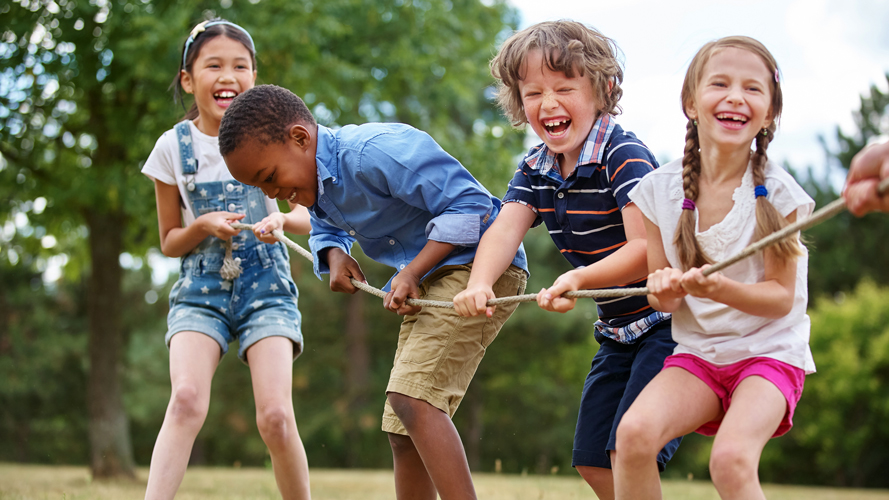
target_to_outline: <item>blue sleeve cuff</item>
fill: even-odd
[[[334,237],[331,235],[325,235],[324,237],[310,238],[309,243],[313,258],[313,272],[320,281],[322,278],[322,274],[329,274],[330,269],[326,261],[323,261],[318,254],[322,251],[328,248],[340,248],[349,255],[352,244],[352,241]]]
[[[473,246],[477,245],[480,239],[480,216],[477,214],[444,214],[432,219],[426,226],[425,231],[427,239],[459,246]]]

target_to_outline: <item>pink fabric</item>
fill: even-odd
[[[749,358],[726,366],[717,366],[691,354],[675,354],[666,358],[663,368],[678,367],[684,369],[700,379],[720,398],[723,410],[727,412],[731,403],[731,396],[741,381],[750,376],[759,376],[773,383],[783,394],[787,402],[787,411],[773,437],[781,436],[791,429],[794,410],[802,394],[805,376],[805,372],[801,369],[775,359],[764,357]],[[696,432],[708,436],[715,435],[722,421],[711,421],[700,427]]]

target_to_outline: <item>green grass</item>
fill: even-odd
[[[134,482],[92,482],[86,467],[0,464],[0,500],[132,500],[143,499],[147,469],[138,469],[139,480]],[[279,498],[272,472],[261,468],[225,468],[195,467],[189,469],[177,496],[179,500],[241,499],[270,500]],[[474,474],[479,499],[502,500],[547,500],[594,499],[593,493],[579,477],[563,476],[525,476],[494,474]],[[313,498],[317,500],[389,500],[395,497],[391,470],[311,470]],[[765,485],[766,496],[772,500],[864,500],[889,499],[889,491],[821,488]],[[667,481],[663,485],[664,499],[699,500],[718,500],[714,487],[707,481]]]

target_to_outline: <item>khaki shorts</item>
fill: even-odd
[[[486,350],[518,305],[497,306],[491,319],[484,314],[466,318],[459,316],[454,309],[425,307],[418,314],[405,317],[401,327],[393,366],[386,393],[394,392],[426,402],[453,417]],[[441,267],[420,284],[420,295],[423,299],[449,301],[458,293],[466,289],[472,264]],[[512,264],[493,286],[494,294],[499,297],[523,294],[526,283],[526,273]],[[385,405],[382,422],[382,430],[389,433],[408,435],[406,430],[387,400]]]

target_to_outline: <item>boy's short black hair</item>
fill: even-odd
[[[273,85],[258,85],[238,95],[224,114],[220,125],[218,139],[220,153],[225,156],[237,149],[245,139],[252,138],[264,145],[285,142],[290,127],[295,124],[310,126],[316,126],[315,119],[301,98],[285,88]]]

